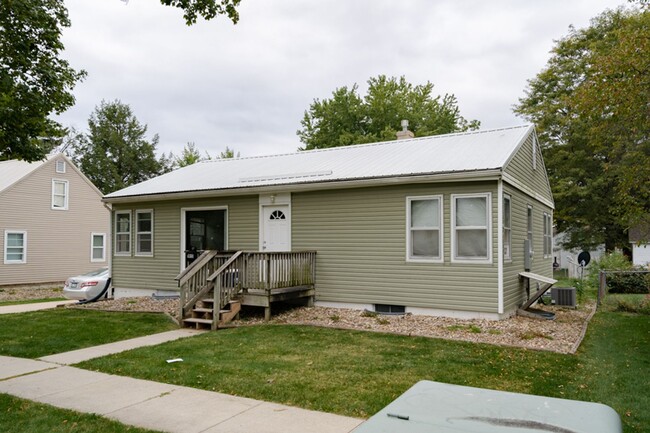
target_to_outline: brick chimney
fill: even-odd
[[[408,120],[405,119],[401,121],[402,130],[397,132],[397,134],[396,132],[397,140],[414,138],[414,134],[412,131],[408,130],[408,124],[409,124]]]

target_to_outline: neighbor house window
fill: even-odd
[[[489,231],[490,233],[490,193],[485,194],[465,195],[452,195],[452,241],[453,259],[459,261],[480,261],[489,262],[491,249]]]
[[[106,235],[103,233],[91,233],[91,262],[104,262],[106,258],[105,251],[105,243]]]
[[[552,219],[549,213],[544,212],[543,216],[544,228],[543,236],[544,240],[544,249],[543,251],[544,257],[550,257],[552,253]]]
[[[153,210],[136,210],[136,255],[144,255],[149,256],[153,254]]]
[[[65,161],[61,160],[57,160],[56,163],[56,173],[62,173],[60,174],[66,173],[66,165]]]
[[[527,210],[527,238],[529,242],[529,249],[531,253],[532,254],[534,250],[533,241],[533,210],[532,206],[528,205]]]
[[[61,210],[68,210],[68,181],[64,180],[60,180],[52,179],[52,196],[51,205],[52,209]]]
[[[5,230],[4,235],[4,264],[22,264],[26,263],[27,245],[27,231],[11,230]]]
[[[511,197],[507,195],[504,195],[503,202],[503,255],[505,260],[511,260],[512,256],[511,255]]]
[[[115,212],[115,255],[130,255],[131,239],[131,212],[128,211]]]
[[[427,196],[425,197],[407,197],[407,225],[408,229],[407,238],[407,260],[442,261],[442,196]]]

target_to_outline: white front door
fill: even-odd
[[[263,234],[262,251],[270,252],[281,251],[291,251],[290,240],[290,217],[288,205],[272,205],[270,206],[263,206]]]

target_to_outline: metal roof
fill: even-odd
[[[517,127],[433,136],[275,155],[243,158],[210,160],[188,166],[112,193],[105,196],[106,200],[146,195],[170,194],[188,192],[229,190],[233,189],[372,179],[451,173],[498,170],[504,167],[514,153],[533,130],[532,124]]]
[[[47,161],[44,160],[30,163],[20,160],[8,160],[6,161],[0,161],[0,193],[16,183],[41,166]]]

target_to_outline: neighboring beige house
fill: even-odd
[[[178,291],[176,277],[186,266],[185,250],[286,252],[315,251],[315,301],[317,305],[420,314],[498,319],[514,314],[527,297],[520,274],[525,271],[524,246],[530,244],[533,258],[528,271],[547,279],[552,278],[552,218],[554,202],[533,125],[519,127],[416,138],[278,155],[208,161],[189,166],[104,196],[104,200],[113,206],[113,237],[112,277],[116,296]],[[262,263],[247,270],[265,269]]]
[[[0,161],[0,272],[0,285],[39,284],[59,283],[71,276],[108,266],[110,246],[110,208],[101,201],[102,194],[64,154],[49,155],[46,160],[30,163],[16,160]]]

